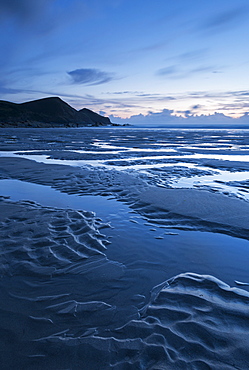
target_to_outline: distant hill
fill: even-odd
[[[27,102],[19,104],[13,103],[6,101],[0,101],[0,127],[69,127],[92,126],[104,126],[113,125],[108,117],[104,117],[88,109],[84,108],[78,111],[56,96]]]

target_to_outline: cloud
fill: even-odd
[[[190,62],[202,59],[204,58],[208,51],[208,48],[202,48],[200,49],[194,50],[183,53],[177,56],[177,59],[181,60],[179,61]]]
[[[113,74],[96,69],[78,69],[68,72],[67,72],[70,77],[73,84],[97,85],[106,83],[114,79],[114,78]]]
[[[136,94],[135,97],[145,99],[143,100],[149,102],[153,102],[158,101],[156,102],[169,101],[176,100],[176,98],[172,96],[169,96],[157,93],[138,93],[140,94]]]
[[[155,50],[159,50],[165,48],[168,44],[168,42],[164,42],[166,41],[158,43],[151,44],[137,48],[131,51],[134,53],[150,53],[154,51]]]
[[[48,6],[54,2],[54,0],[0,0],[0,17],[10,17],[22,23],[33,22],[34,17],[40,17],[42,13],[46,11]]]
[[[243,91],[238,91],[230,93],[233,95],[240,96],[249,96],[249,91],[245,91],[247,90]]]
[[[206,115],[193,115],[190,110],[184,111],[180,113],[185,114],[185,117],[181,116],[176,116],[174,110],[164,109],[159,112],[150,112],[146,115],[140,114],[131,116],[129,119],[122,119],[113,115],[109,116],[112,122],[121,124],[128,123],[136,126],[153,127],[195,127],[223,127],[227,126],[232,127],[238,125],[244,125],[249,128],[249,114],[245,113],[242,117],[238,118],[234,118],[227,116],[222,113],[215,112],[214,114]]]
[[[182,53],[169,57],[165,58],[165,61],[177,64],[185,63],[186,64],[190,64],[194,62],[198,62],[203,60],[206,59],[207,53],[208,55],[209,49],[207,48],[199,48],[199,49],[187,51],[187,52]]]
[[[5,94],[13,95],[23,93],[23,89],[16,89],[8,88],[4,86],[1,85],[1,82],[0,84],[0,95],[7,95]]]
[[[192,76],[192,75],[201,73],[206,72],[215,72],[216,67],[212,66],[204,66],[206,65],[196,67],[191,69],[192,68],[183,69],[180,67],[176,65],[172,65],[158,70],[156,73],[157,76],[165,76],[172,79],[177,79],[186,78]]]
[[[176,66],[172,65],[173,66],[169,66],[162,69],[158,70],[157,74],[161,76],[175,76],[179,74],[179,71]]]
[[[248,13],[248,7],[246,6],[242,6],[240,7],[234,8],[218,14],[212,17],[211,17],[205,22],[201,25],[201,29],[208,31],[221,31],[225,28],[226,28],[237,25]]]
[[[75,99],[73,105],[80,108],[83,104],[96,111],[103,110],[109,114],[113,114],[117,116],[122,116],[130,117],[136,112],[142,113],[139,117],[139,122],[142,122],[148,111],[151,111],[151,116],[145,119],[146,122],[155,118],[152,112],[156,110],[156,105],[160,111],[162,106],[174,109],[171,119],[175,120],[175,114],[186,116],[186,113],[191,116],[195,116],[202,113],[207,115],[213,112],[227,112],[230,117],[234,111],[237,116],[244,114],[247,109],[247,96],[240,96],[246,94],[246,90],[240,91],[218,91],[210,92],[204,91],[190,92],[168,95],[149,93],[147,94],[140,92],[133,91],[131,96],[121,92],[115,93],[111,96],[111,93],[103,93],[101,98],[90,95],[85,95]],[[170,110],[164,110],[164,117],[160,113],[156,116],[158,120],[164,118]],[[131,123],[136,124],[137,117],[133,116]],[[180,104],[182,108],[180,112],[179,108]],[[125,119],[119,123],[125,123]],[[118,122],[114,116],[114,121]]]
[[[129,94],[134,95],[141,94],[143,93],[138,91],[126,90],[128,91],[123,91],[109,92],[105,92],[105,94],[112,95],[124,95]]]
[[[193,106],[190,108],[193,110],[195,110],[199,109],[203,106],[199,104],[198,104]]]
[[[123,123],[127,123],[136,125],[155,126],[158,124],[162,124],[166,122],[173,122],[178,121],[182,119],[182,117],[176,117],[174,114],[173,116],[174,110],[164,109],[162,111],[154,113],[155,112],[150,112],[149,111],[147,115],[140,114],[131,116],[129,119],[122,119],[112,116],[110,116],[112,122]]]
[[[0,0],[0,32],[4,32],[13,33],[12,39],[12,43],[20,44],[20,41],[26,48],[30,41],[29,40],[38,42],[37,37],[46,36],[46,49],[50,44],[50,40],[48,40],[47,36],[57,36],[56,43],[67,40],[63,36],[59,42],[59,36],[67,30],[71,31],[76,24],[82,24],[85,19],[89,17],[90,10],[89,10],[85,0],[4,0]],[[42,45],[39,43],[39,48],[43,49]],[[73,41],[71,38],[71,44]]]

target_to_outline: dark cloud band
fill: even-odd
[[[68,72],[67,72],[70,77],[73,84],[81,84],[94,85],[103,84],[108,82],[114,79],[114,78],[113,74],[96,69],[78,69]]]

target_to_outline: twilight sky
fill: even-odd
[[[169,119],[174,120],[176,114],[191,119],[195,115],[202,115],[201,120],[205,121],[207,114],[221,122],[225,116],[248,118],[249,106],[249,50],[248,46],[249,30],[249,0],[50,0],[0,0],[0,69],[0,99],[18,103],[50,96],[58,96],[77,109],[85,107],[110,116],[113,122],[123,122],[116,117],[126,118],[125,122],[133,121],[146,122],[162,122]]]

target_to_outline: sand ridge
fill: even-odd
[[[172,213],[202,220],[203,221],[220,224],[228,227],[249,230],[249,203],[243,200],[235,199],[219,194],[203,190],[191,189],[167,189],[153,187],[141,193],[139,196],[140,201],[158,208]]]

